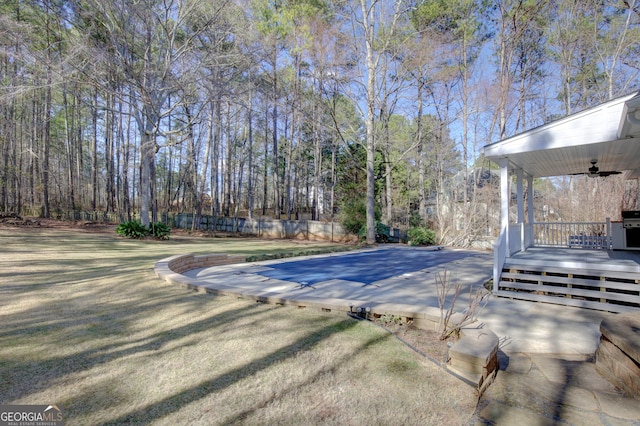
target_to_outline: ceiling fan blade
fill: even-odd
[[[604,177],[612,175],[616,175],[622,173],[618,171],[602,171],[598,173],[599,176]]]

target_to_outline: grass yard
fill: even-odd
[[[123,240],[111,234],[69,229],[23,229],[5,227],[0,229],[0,404],[57,404],[63,411],[67,425],[126,424],[206,425],[221,424],[367,424],[460,425],[468,423],[476,405],[476,391],[445,373],[376,325],[326,313],[260,304],[235,298],[201,294],[171,285],[155,277],[152,267],[157,260],[176,254],[220,252],[251,255],[328,245],[320,243],[176,236],[165,242]]]

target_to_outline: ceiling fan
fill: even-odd
[[[591,167],[588,168],[588,172],[584,173],[576,173],[573,175],[579,175],[584,174],[590,177],[604,177],[612,175],[620,174],[622,172],[616,171],[601,171],[600,172],[599,167],[596,166],[597,162],[597,160],[591,160]]]

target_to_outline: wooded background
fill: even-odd
[[[563,0],[424,0],[162,0],[4,0],[0,5],[0,212],[36,211],[45,218],[64,210],[117,212],[122,220],[139,216],[144,224],[158,220],[160,211],[243,217],[265,216],[287,219],[337,220],[339,214],[359,212],[366,216],[367,240],[371,241],[375,220],[402,228],[425,225],[437,230],[441,242],[463,244],[496,231],[492,224],[499,213],[490,166],[480,155],[481,146],[638,89],[640,65],[640,7],[635,1]],[[637,208],[637,184],[613,176],[605,178],[560,177],[536,182],[536,219],[567,221],[617,219],[621,208]]]

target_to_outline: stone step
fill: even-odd
[[[461,338],[449,349],[449,359],[448,368],[456,372],[465,379],[472,382],[477,386],[478,390],[482,391],[493,379],[499,367],[497,355],[499,343],[497,335],[487,328],[483,328],[479,322],[476,322],[461,328],[460,332]]]

